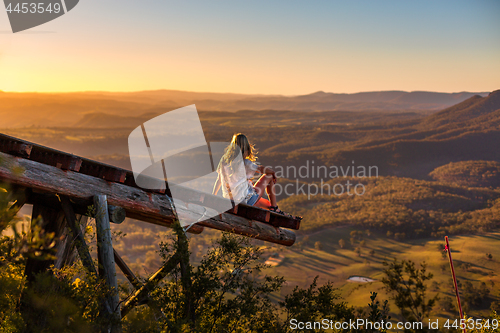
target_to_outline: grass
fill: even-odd
[[[360,256],[353,249],[359,245],[358,241],[353,247],[350,243],[350,232],[357,229],[350,227],[332,228],[309,234],[303,250],[299,252],[296,247],[278,250],[286,257],[280,266],[268,269],[266,273],[272,275],[283,275],[288,282],[281,292],[281,296],[287,294],[296,286],[305,287],[309,285],[315,276],[319,275],[319,285],[331,281],[345,301],[354,306],[365,307],[369,302],[370,291],[378,292],[379,300],[390,299],[381,282],[383,275],[383,261],[400,260],[411,260],[417,263],[427,262],[427,272],[432,272],[438,285],[434,285],[434,290],[428,282],[429,297],[438,292],[443,296],[455,297],[450,282],[451,275],[447,258],[442,256],[438,247],[444,248],[444,241],[431,238],[401,241],[386,238],[382,233],[372,233],[370,237],[364,236],[365,243]],[[481,235],[463,236],[452,236],[450,242],[457,278],[463,282],[468,280],[478,287],[481,282],[485,282],[490,290],[490,299],[499,299],[500,295],[498,289],[500,278],[497,274],[500,272],[500,231]],[[348,277],[355,275],[365,276],[378,281],[370,283],[357,283],[347,282]],[[489,315],[489,302],[480,309],[470,311],[469,315],[476,317]],[[431,317],[448,318],[456,314],[442,311],[435,307]],[[472,266],[467,270],[460,268],[461,263],[469,262]],[[397,317],[397,307],[390,302],[393,317]],[[344,250],[339,247],[339,239],[344,239],[346,243]],[[315,249],[314,244],[319,241],[323,245],[321,250]],[[490,252],[494,257],[489,261],[485,254]],[[298,238],[298,245],[305,240],[303,236]],[[368,253],[372,250],[376,251],[373,256]]]

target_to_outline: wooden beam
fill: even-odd
[[[15,156],[25,157],[25,158],[30,156],[33,147],[34,146],[21,140],[16,140],[15,138],[6,136],[4,135],[0,135],[0,151],[6,152]]]
[[[301,219],[296,219],[290,218],[280,214],[271,212],[266,209],[260,209],[254,206],[250,206],[245,204],[240,204],[235,207],[227,212],[253,220],[264,221],[269,224],[276,227],[281,227],[295,230],[299,230],[300,224]]]
[[[84,238],[84,236],[80,228],[76,223],[76,216],[70,201],[66,196],[60,196],[61,205],[68,225],[75,239],[76,246],[78,253],[83,265],[88,271],[88,272],[97,276],[97,273],[95,268],[93,262],[90,252]]]
[[[110,222],[117,224],[120,224],[125,220],[126,216],[126,211],[122,207],[118,207],[110,205],[108,207],[109,212],[109,216]]]
[[[37,193],[30,193],[26,202],[26,203],[30,204],[37,202],[41,203],[46,206],[56,209],[60,208],[61,203],[60,199],[56,196],[51,194]],[[82,215],[86,217],[93,217],[89,208],[89,204],[92,204],[87,200],[79,200],[73,198],[71,205],[75,215]],[[109,214],[110,222],[118,224],[122,223],[126,219],[126,214],[125,210],[121,207],[111,206],[113,205],[108,205]]]
[[[176,217],[172,209],[170,198],[162,194],[148,192],[119,183],[109,183],[104,180],[70,171],[64,171],[51,166],[20,158],[14,158],[1,152],[0,157],[6,161],[0,167],[0,179],[15,184],[51,193],[57,193],[85,201],[91,200],[94,195],[98,193],[106,195],[110,204],[124,208],[128,217],[160,225],[169,226],[175,221]],[[202,226],[239,234],[274,243],[290,246],[295,242],[295,235],[293,231],[276,227],[231,214],[224,213],[198,223],[190,228],[189,231],[199,232],[203,230]],[[204,210],[202,206],[196,204],[176,205],[177,214],[196,220],[202,216]],[[13,174],[11,170],[16,164],[25,170],[21,175]]]
[[[254,220],[266,223],[276,227],[282,227],[297,230],[300,228],[300,223],[301,219],[296,219],[264,209],[259,208],[255,206],[251,206],[241,203],[235,206],[233,201],[234,208],[227,211],[229,213],[243,217],[250,220]],[[180,186],[175,186],[175,194],[176,198],[181,200],[185,203],[191,204],[192,203],[202,205],[209,207],[222,207],[226,206],[227,199],[217,196],[212,195],[191,189],[192,188],[184,188]]]
[[[122,272],[136,290],[143,286],[142,285],[142,284],[132,271],[126,264],[119,254],[117,252],[114,248],[113,250],[114,258],[115,262],[118,266]]]
[[[137,289],[134,293],[122,307],[121,312],[122,318],[126,316],[143,298],[147,296],[150,291],[154,289],[159,282],[171,271],[179,264],[180,260],[180,255],[176,252],[158,271],[151,276],[141,288]]]
[[[163,194],[151,193],[143,190],[118,183],[111,183],[98,178],[75,172],[62,170],[52,166],[21,158],[13,158],[9,155],[0,152],[0,157],[4,162],[0,167],[0,179],[15,185],[23,184],[26,188],[31,188],[40,192],[64,195],[76,200],[85,205],[92,205],[94,194],[102,194],[107,196],[109,204],[124,208],[128,217],[159,225],[170,227],[175,218],[169,198]],[[25,170],[21,175],[12,172],[13,166],[19,166]],[[195,225],[188,230],[193,233],[201,233],[203,228]]]
[[[113,248],[115,261],[118,266],[126,277],[130,282],[136,290],[141,288],[143,285],[127,265],[117,252]],[[158,318],[165,318],[165,315],[158,304],[154,301],[149,298],[149,295],[146,294],[143,298],[138,300],[138,304],[144,303],[148,305]]]
[[[56,256],[56,260],[54,264],[55,268],[59,269],[64,267],[72,265],[75,260],[79,257],[78,249],[76,247],[78,241],[76,236],[73,233],[68,225],[69,223],[66,218],[66,227],[64,231],[64,239],[62,240],[62,244],[59,248]],[[80,230],[84,230],[87,224],[88,217],[83,215],[79,215],[75,214],[76,225],[78,225]]]
[[[116,274],[116,270],[113,252],[111,232],[107,201],[106,195],[96,195],[94,198],[94,204],[96,211],[95,216],[97,240],[97,245],[99,265],[99,276],[104,279],[112,294],[108,298],[107,303],[111,306],[113,320],[111,326],[111,332],[117,332],[121,329],[117,326],[121,318],[119,307],[119,301],[118,286]]]

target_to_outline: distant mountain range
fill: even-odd
[[[455,128],[474,127],[481,126],[481,128],[485,129],[485,127],[495,127],[499,125],[500,117],[500,89],[491,93],[487,97],[483,97],[476,95],[462,102],[430,116],[423,121],[422,125],[426,128],[438,128],[443,126],[447,126]]]
[[[335,110],[353,111],[374,109],[379,110],[438,110],[459,103],[475,95],[486,96],[488,92],[473,93],[469,92],[451,93],[442,93],[417,91],[413,92],[395,91],[365,92],[349,94],[328,93],[320,91],[311,94],[294,96],[272,95],[254,95],[190,92],[167,90],[159,90],[157,91],[149,91],[125,93],[112,93],[90,92],[80,93],[79,95],[93,98],[106,97],[122,101],[126,100],[136,102],[169,105],[183,105],[196,104],[200,110],[215,111],[262,110],[328,111]]]
[[[474,96],[487,97],[487,92],[474,93],[470,92],[450,93],[393,91],[369,92],[350,94],[341,94],[318,92],[306,95],[292,96],[270,95],[253,95],[218,93],[203,93],[166,90],[156,91],[126,92],[33,93],[12,93],[0,92],[0,127],[51,126],[73,126],[88,121],[88,114],[105,114],[124,117],[142,118],[163,113],[176,108],[196,103],[198,110],[205,111],[275,110],[310,111],[391,111],[440,110],[464,101]],[[92,120],[96,121],[96,116],[92,116]],[[119,123],[127,122],[123,118]]]
[[[453,162],[473,160],[500,161],[500,90],[496,90],[485,97],[474,96],[458,104],[428,116],[415,120],[399,123],[397,127],[404,130],[404,134],[386,136],[379,140],[372,140],[358,144],[343,151],[336,152],[327,158],[328,164],[341,164],[351,160],[361,161],[366,165],[378,165],[382,174],[420,178],[427,178],[429,173],[437,167]]]
[[[303,167],[308,161],[316,161],[316,165],[352,166],[354,160],[356,165],[378,166],[379,174],[424,179],[430,179],[429,172],[451,162],[484,160],[500,162],[500,90],[487,94],[459,93],[455,94],[390,92],[347,94],[316,93],[309,95],[289,97],[279,96],[249,96],[230,94],[209,94],[167,91],[124,93],[19,94],[13,93],[0,93],[0,127],[5,133],[88,157],[98,156],[102,161],[129,168],[127,138],[131,130],[154,116],[184,105],[195,103],[201,111],[200,118],[208,142],[227,142],[234,133],[243,132],[256,144],[260,152],[259,160],[263,165]],[[283,104],[300,102],[311,107],[308,111],[229,112],[204,110],[196,97],[224,104],[237,104],[246,99],[256,110],[262,101],[281,100]],[[317,105],[332,105],[335,99],[344,105],[358,105],[359,109],[350,112],[338,110],[315,112]],[[376,110],[376,105],[399,105],[406,104],[407,109]],[[448,104],[457,101],[454,105],[444,107],[441,111],[417,108]]]

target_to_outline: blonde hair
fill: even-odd
[[[231,163],[231,161],[237,156],[238,148],[241,152],[243,159],[247,158],[251,161],[255,161],[257,159],[256,154],[257,156],[257,151],[254,146],[254,145],[250,143],[247,137],[241,133],[237,133],[239,134],[234,134],[230,144],[225,150],[225,152],[221,160],[222,161],[227,164]]]

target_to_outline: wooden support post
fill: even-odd
[[[80,228],[76,223],[76,216],[70,201],[66,196],[60,196],[61,205],[69,228],[71,231],[75,240],[77,250],[83,265],[88,271],[90,273],[97,275],[96,269],[95,269],[90,252],[84,238],[84,236]]]
[[[150,277],[142,287],[135,291],[135,292],[123,306],[121,310],[121,314],[122,318],[126,316],[148,293],[149,291],[153,290],[158,283],[171,271],[175,268],[180,261],[180,257],[179,253],[175,253],[159,270]]]
[[[192,275],[191,268],[189,261],[189,245],[188,240],[186,235],[179,224],[175,224],[174,227],[174,231],[177,236],[177,250],[180,255],[180,262],[181,282],[183,287],[183,291],[185,298],[185,305],[184,313],[185,317],[193,326],[195,321],[195,309],[193,305],[194,298],[193,295],[191,273]]]
[[[42,219],[41,223],[41,227],[45,233],[54,233],[54,239],[57,244],[61,236],[65,226],[64,216],[63,212],[52,209],[39,204],[34,204],[32,214],[32,222],[31,220],[32,228],[35,220]],[[41,260],[29,258],[28,257],[25,268],[25,273],[28,283],[33,282],[36,274],[47,271],[54,262],[54,260]]]
[[[94,197],[94,204],[96,211],[95,219],[96,223],[97,242],[99,266],[99,276],[105,280],[112,294],[107,301],[112,311],[112,323],[111,332],[117,332],[122,331],[119,327],[120,321],[121,319],[119,307],[119,298],[115,264],[113,250],[107,200],[106,195],[98,195]]]
[[[25,267],[26,285],[21,294],[19,302],[19,308],[22,316],[27,326],[36,327],[43,331],[46,325],[46,314],[34,305],[29,295],[29,291],[38,274],[47,272],[51,265],[54,264],[54,260],[50,259],[41,260],[36,258],[28,258]],[[56,249],[59,244],[59,240],[65,227],[64,215],[62,211],[49,208],[39,203],[35,203],[33,206],[31,226],[32,231],[34,227],[33,223],[39,219],[43,219],[40,222],[41,230],[46,234],[53,233],[56,244]],[[51,289],[45,292],[50,293]]]

